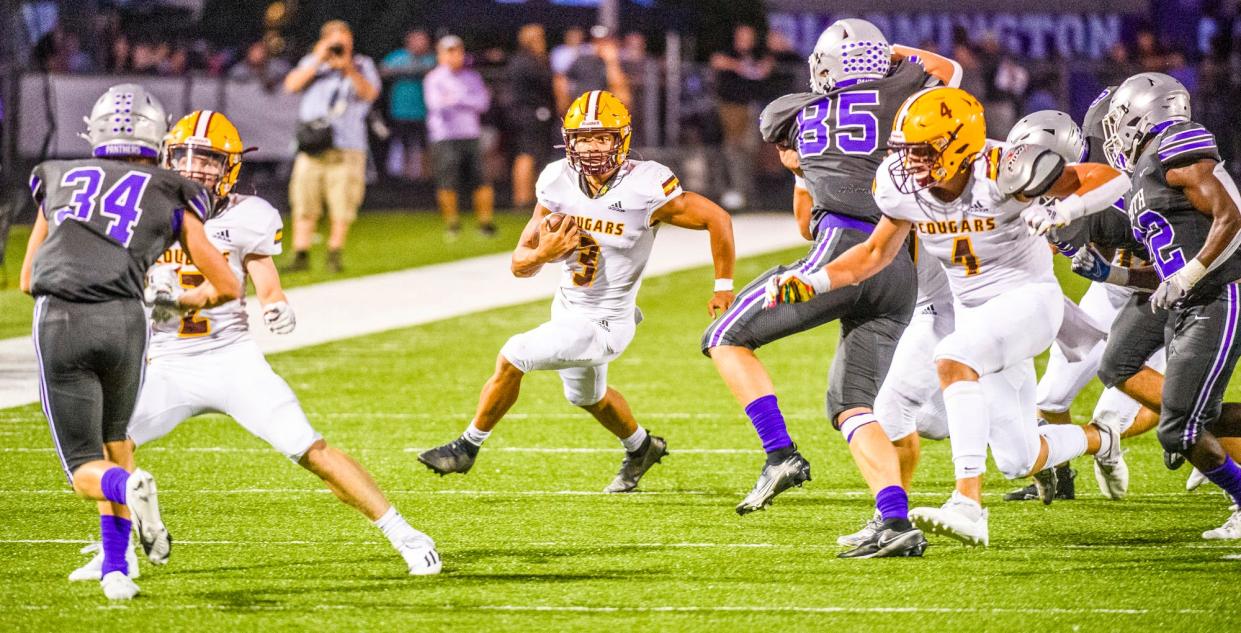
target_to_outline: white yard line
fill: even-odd
[[[558,269],[549,265],[535,278],[519,279],[511,276],[509,252],[291,289],[286,293],[297,311],[298,327],[294,333],[282,337],[268,333],[257,314],[257,301],[250,301],[251,329],[264,352],[273,353],[451,318],[476,312],[550,298],[559,280]],[[0,409],[38,402],[37,368],[32,340],[28,336],[0,340]],[[797,232],[791,215],[769,214],[745,214],[733,218],[738,257],[748,257],[806,244]],[[662,227],[645,273],[649,277],[711,264],[708,234],[670,227]],[[703,294],[687,303],[686,310],[700,310],[709,296],[712,280],[708,273],[702,280]]]

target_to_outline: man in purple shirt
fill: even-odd
[[[492,221],[494,192],[483,166],[479,140],[481,132],[480,117],[490,106],[490,93],[477,72],[465,67],[465,53],[463,41],[452,34],[440,39],[437,45],[437,66],[424,78],[424,97],[427,108],[427,126],[437,187],[437,203],[445,221],[448,240],[459,237],[458,191],[463,179],[473,187],[473,206],[480,232],[489,238],[497,231]]]

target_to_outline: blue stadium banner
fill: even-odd
[[[860,17],[875,23],[892,41],[915,46],[933,42],[940,51],[951,50],[953,29],[961,26],[976,43],[992,35],[1008,50],[1019,55],[1035,59],[1058,57],[1069,59],[1100,59],[1117,42],[1127,41],[1140,24],[1140,17],[1132,14],[1112,13],[1032,12],[1028,13],[931,11],[875,13],[804,11],[774,11],[768,14],[770,27],[790,37],[800,52],[809,54],[819,34],[834,20],[849,17]]]

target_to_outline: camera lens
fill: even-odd
[[[336,44],[329,47],[329,51],[332,55],[339,56],[344,54],[344,46],[340,44]]]

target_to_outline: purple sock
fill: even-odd
[[[1208,479],[1229,494],[1235,504],[1241,505],[1241,468],[1230,456],[1226,456],[1224,463],[1215,469],[1203,473]]]
[[[109,501],[124,505],[126,502],[126,486],[130,473],[119,467],[113,467],[104,473],[101,479],[101,487],[105,498]]]
[[[908,497],[906,491],[900,486],[893,485],[882,489],[875,495],[876,507],[885,521],[895,519],[908,520]]]
[[[102,546],[104,557],[101,574],[105,575],[113,571],[120,571],[128,575],[128,569],[126,559],[126,553],[130,540],[131,520],[109,515],[101,515],[101,524]]]
[[[763,449],[769,453],[792,445],[792,441],[787,431],[783,417],[778,405],[776,396],[772,394],[755,399],[745,407],[745,412],[750,419],[763,444]]]

